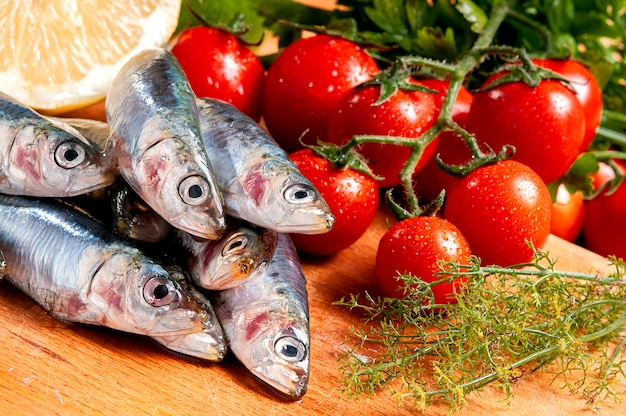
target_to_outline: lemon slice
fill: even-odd
[[[36,110],[49,114],[59,114],[91,104],[104,98],[111,82],[123,64],[138,51],[147,48],[164,46],[175,31],[182,0],[0,0],[0,90]]]

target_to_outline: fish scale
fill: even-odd
[[[202,145],[194,96],[182,69],[174,56],[167,49],[145,49],[132,57],[120,71],[111,85],[105,103],[106,113],[110,131],[107,148],[115,160],[118,172],[135,192],[156,212],[173,226],[201,238],[218,239],[226,228],[222,197],[216,185],[214,175]]]
[[[308,179],[304,177],[285,152],[260,125],[230,104],[212,98],[197,98],[196,103],[199,113],[199,119],[203,144],[210,162],[214,169],[218,186],[223,196],[226,214],[275,231],[314,234],[328,232],[334,223],[334,217],[323,198]]]
[[[43,116],[9,96],[0,92],[0,192],[7,194],[43,197],[69,197],[104,188],[114,182],[115,174],[97,145],[91,142],[76,130],[59,119],[51,120]]]
[[[25,293],[58,320],[101,326],[151,337],[171,350],[215,361],[221,360],[227,350],[221,327],[208,301],[199,301],[197,295],[181,287],[179,281],[184,277],[166,270],[133,245],[110,232],[102,223],[76,209],[57,201],[0,194],[0,250],[4,258],[3,277]]]
[[[249,371],[279,394],[290,399],[299,399],[306,393],[309,377],[310,353],[309,310],[306,286],[306,277],[302,270],[297,253],[289,234],[279,233],[274,256],[261,276],[244,282],[235,288],[219,291],[214,294],[215,312],[222,326],[231,351]]]

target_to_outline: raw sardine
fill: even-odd
[[[168,349],[185,355],[192,356],[213,361],[221,361],[226,354],[227,348],[227,344],[220,325],[216,320],[213,308],[206,296],[197,289],[191,282],[188,275],[179,267],[170,263],[160,263],[170,274],[173,279],[180,284],[184,292],[188,293],[195,301],[211,314],[213,320],[217,328],[218,332],[208,330],[200,332],[192,332],[187,335],[175,333],[171,335],[152,335],[151,338]]]
[[[307,299],[306,282],[295,248],[288,234],[280,233],[275,253],[268,267],[260,277],[246,281],[234,288],[220,291],[215,294],[215,311],[222,326],[231,351],[243,364],[253,374],[283,396],[297,400],[305,394],[309,378],[309,348],[310,344],[309,321],[309,312]]]
[[[90,198],[79,205],[89,205],[88,210],[92,213],[97,210],[97,217],[102,220],[106,218],[106,223],[111,222],[114,229],[125,238],[152,243],[159,242],[168,235],[171,229],[171,225],[142,200],[123,178],[118,177],[114,184],[105,188],[103,193]],[[108,123],[95,120],[75,118],[61,119],[73,127],[95,144],[104,149],[110,134]],[[111,210],[107,210],[105,206],[110,206]],[[49,117],[54,120],[57,118]]]
[[[212,290],[221,290],[235,287],[250,279],[260,276],[265,270],[275,251],[277,240],[277,232],[248,224],[238,220],[229,218],[227,232],[218,240],[212,240],[198,241],[189,234],[182,231],[175,231],[176,237],[182,249],[185,262],[192,281],[200,287]]]
[[[144,201],[173,226],[202,238],[217,239],[226,228],[222,199],[201,141],[194,95],[179,63],[171,53],[163,49],[147,49],[134,56],[121,70],[110,86],[105,105],[110,134],[108,144],[117,162],[117,169],[131,187]]]
[[[177,247],[173,249],[171,244],[161,250],[162,253],[173,253],[178,256],[180,263],[186,265],[191,280],[200,287],[211,290],[219,290],[234,287],[247,279],[255,278],[266,268],[275,250],[277,233],[233,218],[228,218],[228,226],[222,237],[217,240],[199,240],[187,232],[175,229],[173,235]],[[152,243],[163,241],[170,231],[169,224],[143,203],[137,194],[122,180],[107,189],[107,195],[112,207],[112,223],[116,232],[127,238]]]
[[[114,181],[115,175],[111,166],[104,159],[104,154],[100,153],[95,145],[70,126],[60,120],[50,120],[5,94],[0,93],[0,192],[6,194],[45,197],[66,197],[82,194],[106,187]]]
[[[64,118],[48,116],[47,118],[54,122],[62,122],[67,124],[74,128],[86,138],[95,146],[97,146],[98,150],[103,151],[106,147],[106,143],[110,134],[108,123],[102,121],[89,119],[77,118]]]
[[[112,233],[100,222],[80,211],[60,202],[23,197],[0,195],[0,247],[6,263],[3,276],[59,320],[103,326],[122,331],[149,336],[174,350],[216,362],[222,359],[226,350],[223,333],[212,308],[199,302],[194,295],[183,289],[175,277],[134,246]]]
[[[260,125],[231,105],[214,99],[206,98],[196,98],[203,142],[224,199],[226,213],[254,224],[279,232],[311,234],[328,232],[334,223],[334,217],[323,198],[307,178],[303,176],[287,155]]]
[[[170,224],[166,221],[141,199],[128,185],[122,178],[106,190],[106,198],[111,207],[112,225],[116,232],[126,238],[151,243],[155,243],[163,240],[170,232],[172,228]]]

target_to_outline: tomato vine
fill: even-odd
[[[412,150],[399,175],[404,193],[402,203],[388,190],[387,201],[399,219],[436,214],[444,199],[444,193],[429,205],[422,205],[414,189],[413,174],[425,147],[444,131],[455,132],[469,148],[473,156],[468,163],[453,165],[438,157],[438,166],[454,175],[464,176],[484,165],[512,157],[515,148],[508,146],[492,149],[478,143],[474,135],[452,119],[453,106],[461,87],[477,91],[490,76],[498,72],[507,72],[488,88],[509,81],[522,81],[532,86],[547,78],[565,79],[533,63],[533,58],[574,58],[588,65],[602,88],[604,111],[593,145],[578,157],[564,177],[548,185],[554,193],[561,183],[571,191],[581,189],[589,199],[605,189],[592,189],[590,173],[597,171],[600,162],[626,158],[626,64],[623,59],[626,28],[626,5],[622,2],[598,1],[587,4],[573,0],[554,2],[542,0],[459,0],[453,1],[339,0],[335,10],[321,10],[288,0],[236,0],[223,7],[214,2],[185,0],[186,19],[195,17],[234,32],[252,44],[260,41],[260,27],[278,35],[280,48],[300,38],[305,30],[342,37],[365,47],[384,69],[379,76],[367,83],[380,85],[379,104],[399,89],[411,89],[406,80],[408,76],[439,78],[450,82],[436,122],[416,139],[358,134],[342,146],[321,144],[313,149],[336,164],[346,164],[366,171],[368,167],[355,151],[364,143],[396,144]],[[618,394],[612,387],[616,377],[625,376],[623,353],[626,318],[625,267],[623,260],[611,257],[616,272],[609,277],[557,271],[548,254],[537,249],[531,262],[508,267],[482,266],[474,256],[468,265],[452,261],[439,263],[442,280],[430,283],[406,274],[399,277],[411,289],[403,299],[353,295],[336,303],[364,313],[366,324],[353,330],[357,340],[341,359],[345,389],[350,395],[373,394],[386,387],[401,401],[409,401],[420,409],[437,398],[447,401],[455,409],[465,404],[465,395],[497,381],[510,396],[514,380],[541,367],[557,363],[557,373],[571,390],[580,392],[592,402]],[[433,299],[433,285],[463,277],[469,284],[456,295],[457,304],[425,304],[423,299]],[[567,377],[573,371],[582,371],[584,381],[573,385]],[[616,178],[606,185],[613,190],[625,178],[614,165]],[[266,67],[272,64],[275,54],[263,58]],[[372,343],[381,346],[372,357]]]

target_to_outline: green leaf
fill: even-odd
[[[547,18],[549,28],[555,33],[567,33],[570,28],[570,23],[573,19],[575,14],[575,6],[573,0],[561,0],[557,1],[551,0],[543,0],[543,8]]]
[[[580,14],[575,16],[571,23],[570,33],[576,36],[586,35],[587,36],[591,35],[611,37],[619,36],[619,30],[620,28],[608,23],[609,18],[605,15],[596,11],[592,11],[585,14]]]
[[[181,2],[181,8],[179,16],[178,23],[175,33],[179,33],[185,29],[204,24],[190,11],[190,9],[186,6],[185,2]]]
[[[488,21],[488,17],[485,13],[477,4],[470,0],[458,0],[456,3],[456,8],[470,25],[471,30],[475,33],[480,33]]]
[[[598,160],[593,153],[590,152],[580,155],[564,176],[561,181],[570,193],[574,193],[575,191],[579,190],[587,197],[593,194],[594,191],[591,182],[590,174],[597,172],[599,168],[599,164]]]
[[[414,33],[422,27],[430,27],[435,25],[437,14],[436,16],[436,11],[433,7],[429,6],[428,2],[423,0],[405,0],[405,11],[410,32],[410,33]]]
[[[283,47],[300,38],[302,29],[296,25],[307,26],[318,26],[318,28],[328,24],[333,20],[334,12],[313,7],[291,0],[248,0],[255,5],[256,10],[265,20],[265,27],[279,37],[279,47]]]
[[[373,0],[373,7],[365,7],[365,12],[372,22],[378,26],[382,30],[391,34],[406,36],[408,35],[407,24],[407,19],[404,7],[404,0]]]
[[[454,31],[448,27],[443,33],[441,28],[426,27],[419,30],[416,37],[412,39],[412,52],[416,54],[438,59],[447,60],[455,60],[458,54],[456,45]]]
[[[245,42],[249,44],[258,44],[262,40],[265,28],[263,17],[257,13],[254,0],[231,0],[226,2],[195,0],[183,0],[181,7],[181,16],[177,30],[181,30],[185,28],[200,24],[218,28],[225,30],[239,37]]]

